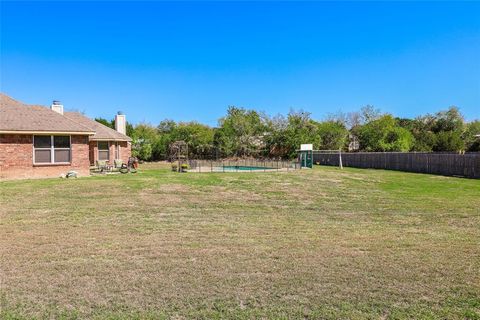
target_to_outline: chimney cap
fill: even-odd
[[[58,100],[53,100],[52,104],[55,105],[61,105],[61,102]]]
[[[123,115],[125,114],[121,111],[119,111],[118,110],[117,115]]]

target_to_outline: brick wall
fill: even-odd
[[[120,158],[127,164],[129,157],[131,157],[131,142],[122,141],[118,143],[120,150]],[[98,158],[98,152],[97,141],[90,141],[89,145],[90,151],[89,150],[90,158],[90,163],[94,166]],[[113,165],[116,157],[115,148],[115,141],[110,141],[109,154],[109,162]]]
[[[126,163],[128,162],[128,160],[131,156],[131,143],[129,142],[123,141],[125,142],[118,142],[120,147],[120,156],[122,160]]]
[[[59,177],[62,173],[64,174],[71,170],[77,171],[80,176],[85,176],[89,175],[89,151],[88,136],[80,136],[76,135],[71,137],[71,161],[70,165],[33,165],[33,135],[10,135],[0,134],[0,179],[34,178],[49,177]]]
[[[113,141],[112,140],[109,144],[109,163],[113,165],[116,158],[115,149],[115,142]]]
[[[91,165],[95,165],[98,156],[97,149],[97,141],[90,141],[89,144],[89,161]]]

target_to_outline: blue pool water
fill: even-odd
[[[221,167],[225,170],[230,171],[259,171],[275,169],[276,168],[266,167],[248,166],[225,166]]]

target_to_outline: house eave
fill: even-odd
[[[109,141],[126,142],[130,142],[133,140],[129,139],[113,138],[98,138],[92,137],[91,136],[90,141]]]
[[[90,136],[95,134],[95,132],[91,132],[71,131],[41,131],[35,130],[37,131],[21,130],[0,130],[0,134],[9,134],[28,135],[35,134],[42,135],[40,134],[47,135],[86,135]]]

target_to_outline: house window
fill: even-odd
[[[70,136],[34,136],[34,163],[37,164],[67,163],[70,163],[71,157],[71,141]]]
[[[109,160],[109,142],[107,141],[98,141],[98,160]]]
[[[120,146],[118,142],[116,142],[115,145],[115,159],[120,159]]]

